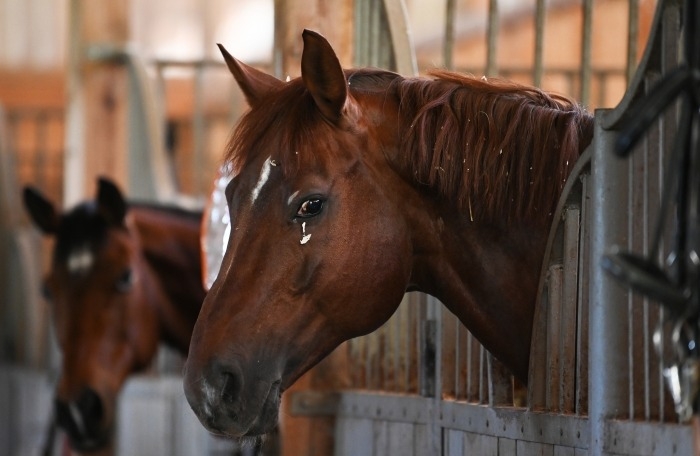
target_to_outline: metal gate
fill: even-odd
[[[630,115],[633,102],[643,96],[649,84],[678,65],[682,8],[674,1],[659,2],[647,48],[622,102],[614,110],[597,110],[594,142],[579,162],[567,184],[550,237],[534,322],[528,392],[511,395],[513,381],[456,319],[431,297],[409,294],[393,318],[376,333],[350,342],[354,388],[328,400],[337,415],[336,455],[432,454],[439,455],[500,455],[563,454],[668,455],[693,453],[693,438],[691,426],[679,424],[662,380],[665,360],[653,350],[652,334],[664,314],[654,303],[628,292],[611,280],[599,266],[600,257],[615,244],[632,251],[647,252],[651,233],[648,221],[657,218],[665,158],[676,128],[676,111],[673,107],[656,123],[628,162],[613,157],[612,149],[620,119]],[[314,413],[302,394],[294,402],[298,413]]]
[[[628,114],[631,102],[643,95],[645,87],[677,64],[681,11],[677,1],[659,2],[648,47],[623,102],[614,110],[597,112],[595,141],[573,173],[559,206],[560,221],[552,230],[547,264],[543,268],[541,290],[534,324],[529,389],[513,388],[513,381],[466,330],[439,302],[425,295],[408,294],[393,319],[377,332],[349,343],[353,389],[322,398],[301,394],[294,399],[293,412],[302,414],[331,413],[337,416],[336,455],[574,454],[667,455],[692,453],[692,432],[688,426],[676,424],[660,373],[665,362],[652,351],[651,333],[662,315],[654,304],[625,292],[600,271],[597,258],[614,243],[644,252],[649,236],[648,220],[655,218],[667,141],[676,129],[673,109],[654,128],[629,162],[615,161],[610,150],[618,120]],[[358,63],[399,67],[403,73],[414,72],[415,63],[404,47],[394,55],[370,47],[371,42],[397,42],[402,27],[395,19],[397,1],[356,1]],[[592,97],[590,57],[590,24],[594,0],[581,0],[584,29],[581,71],[570,73],[572,94],[584,102]],[[170,126],[194,144],[194,154],[200,153],[208,128],[219,131],[231,125],[229,112],[210,117],[195,109],[190,123]],[[202,87],[204,70],[219,71],[221,65],[194,61],[195,89]],[[488,42],[495,41],[498,0],[489,0]],[[520,70],[497,69],[492,43],[484,71],[517,77]],[[540,40],[534,67],[527,70],[537,85],[544,75]],[[182,176],[183,185],[198,195],[207,180]],[[446,21],[445,64],[451,67],[452,26]],[[546,8],[545,0],[537,0],[534,20],[539,23]],[[179,410],[166,391],[161,407]],[[361,19],[387,13],[386,22]],[[146,390],[136,385],[131,391],[137,399]],[[633,75],[635,58],[628,58],[628,75]],[[446,0],[448,17],[455,7],[455,0]],[[628,1],[631,16],[638,1]],[[161,61],[156,67],[163,70],[170,63]],[[201,163],[196,154],[189,163]],[[376,38],[362,43],[367,36]],[[386,29],[393,20],[393,30]]]

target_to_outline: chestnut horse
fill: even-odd
[[[526,383],[534,307],[549,225],[560,194],[573,165],[593,136],[593,118],[569,99],[505,81],[480,79],[436,70],[430,78],[405,78],[395,73],[372,69],[343,70],[330,44],[316,32],[304,31],[301,77],[285,83],[240,62],[221,49],[228,66],[251,107],[230,138],[227,155],[236,172],[226,191],[231,218],[234,222],[220,272],[204,302],[193,333],[184,384],[187,399],[203,424],[213,432],[234,436],[254,436],[271,430],[277,421],[280,396],[296,379],[345,340],[374,331],[392,315],[407,290],[418,290],[435,296],[471,330],[484,346],[522,381]]]
[[[117,395],[128,375],[150,365],[161,340],[183,353],[187,353],[192,330],[205,295],[201,277],[199,233],[202,213],[167,207],[127,204],[118,188],[108,180],[99,179],[96,200],[84,202],[65,214],[58,213],[51,202],[31,187],[24,190],[24,204],[34,222],[43,233],[56,238],[50,270],[44,284],[58,341],[63,354],[61,373],[56,392],[55,409],[57,424],[64,429],[74,450],[87,453],[108,447],[112,436]]]

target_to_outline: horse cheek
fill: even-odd
[[[410,270],[408,266],[410,262],[404,253],[410,251],[408,239],[401,227],[394,224],[387,224],[385,219],[379,219],[369,225],[364,234],[358,233],[359,238],[351,239],[348,247],[353,255],[341,276],[343,280],[338,281],[345,286],[346,303],[342,303],[341,307],[350,306],[357,312],[339,311],[343,315],[353,316],[345,323],[351,326],[353,335],[369,333],[383,324],[393,313],[400,303],[407,285]]]

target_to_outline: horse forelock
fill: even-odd
[[[270,157],[286,176],[293,176],[301,169],[334,159],[340,150],[338,146],[337,127],[330,124],[323,118],[311,95],[306,89],[301,78],[297,78],[288,82],[278,90],[272,92],[256,106],[248,110],[241,118],[229,140],[223,160],[229,164],[234,176],[251,163]],[[382,91],[395,79],[401,77],[397,74],[383,70],[365,69],[352,69],[345,72],[351,94],[362,97],[362,93]],[[259,165],[255,172],[260,173]]]
[[[402,79],[395,84],[400,102],[401,135],[405,152],[401,159],[401,166],[419,183],[431,188],[440,196],[455,202],[472,221],[479,219],[516,221],[525,220],[547,223],[571,169],[592,136],[592,117],[572,100],[531,87],[496,79],[479,79],[445,71],[433,71],[433,80],[422,78]]]
[[[279,90],[268,96],[258,105],[248,110],[241,118],[227,144],[224,160],[229,164],[233,176],[238,174],[252,163],[268,158],[274,162],[285,175],[292,175],[308,165],[327,159],[326,152],[331,152],[328,147],[321,147],[332,136],[323,132],[329,132],[331,128],[323,118],[315,105],[312,97],[306,90],[300,78],[288,82]],[[259,165],[255,171],[257,176],[260,172]]]
[[[105,241],[108,227],[108,223],[98,212],[96,206],[92,201],[78,206],[62,217],[57,234],[54,252],[54,263],[65,267],[69,273],[81,275],[85,273],[92,267],[96,251]]]

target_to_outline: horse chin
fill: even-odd
[[[105,449],[111,441],[111,431],[106,430],[98,435],[88,437],[86,436],[77,437],[69,434],[68,437],[71,448],[81,454],[85,453],[86,454],[93,453]]]

